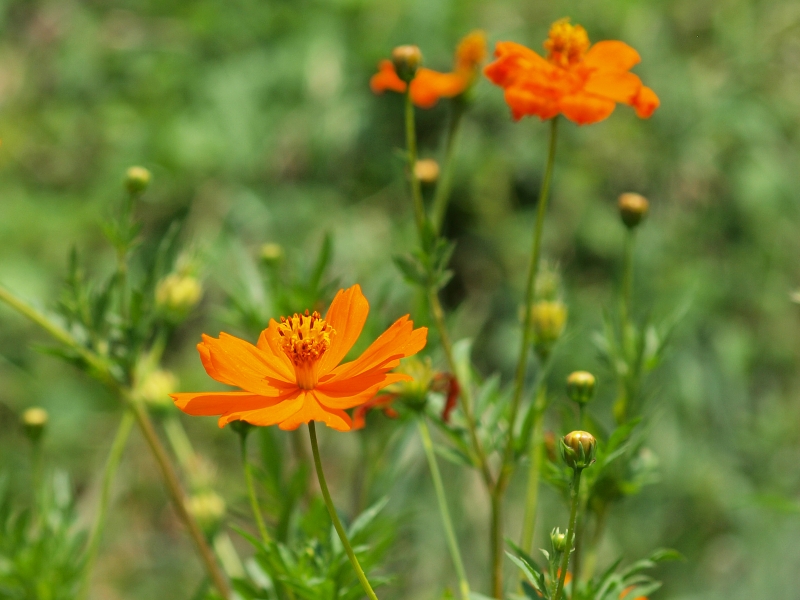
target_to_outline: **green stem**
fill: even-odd
[[[452,187],[454,167],[454,158],[456,142],[465,108],[463,100],[455,99],[453,106],[453,111],[447,133],[445,145],[445,154],[440,177],[437,184],[432,204],[432,213],[431,220],[434,232],[438,235],[441,230]]]
[[[574,469],[574,472],[570,496],[571,500],[570,520],[566,536],[566,548],[562,558],[558,582],[553,600],[560,600],[563,590],[571,553],[572,549],[578,510],[581,473],[582,469]]]
[[[490,543],[492,571],[492,589],[493,597],[500,600],[504,597],[503,556],[503,535],[502,512],[502,493],[496,486],[490,491],[491,509],[490,538]]]
[[[621,320],[623,331],[626,331],[630,317],[633,273],[633,260],[635,236],[634,230],[630,229],[626,231],[624,246],[624,257],[623,272],[621,292],[621,304],[622,316]]]
[[[422,194],[421,185],[416,175],[417,150],[414,107],[411,100],[410,92],[407,92],[405,99],[405,120],[408,169],[408,174],[411,187],[415,218],[416,223],[422,244],[423,248],[425,248],[424,234],[426,225],[426,218]]]
[[[531,436],[531,454],[526,494],[525,508],[520,546],[526,553],[530,554],[532,549],[538,505],[539,486],[541,470],[543,459],[543,427],[544,421],[543,416],[547,395],[546,386],[542,385],[534,407],[534,423]]]
[[[335,528],[347,555],[366,594],[372,600],[378,600],[352,548],[346,533],[340,521],[330,495],[322,467],[315,426],[315,422],[311,420],[308,425],[313,457],[323,498]]]
[[[86,556],[78,599],[88,598],[90,586],[91,575],[96,560],[111,494],[111,489],[113,481],[135,420],[131,411],[126,409],[119,424],[107,459],[102,478],[100,500],[95,513],[95,517],[86,549]]]
[[[428,426],[424,414],[418,418],[418,426],[433,481],[442,520],[451,556],[459,581],[459,587],[462,600],[469,600],[470,589],[448,507],[444,488]]]
[[[247,435],[240,435],[241,447],[242,463],[250,502],[262,540],[266,545],[272,541],[265,524],[259,505],[253,481],[251,464],[248,459],[247,450]]]

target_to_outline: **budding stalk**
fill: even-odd
[[[24,411],[21,421],[25,435],[32,443],[36,444],[40,441],[45,429],[49,418],[46,410],[38,407],[33,407]]]
[[[583,431],[574,431],[561,438],[560,449],[562,458],[569,467],[576,471],[581,471],[595,462],[595,458],[597,443],[596,439],[590,433]]]
[[[567,395],[582,408],[591,401],[594,395],[596,382],[595,377],[590,373],[586,371],[575,371],[568,376],[567,381]]]
[[[132,166],[126,171],[125,180],[125,188],[132,194],[139,194],[145,191],[151,182],[152,176],[149,170],[140,166]]]
[[[422,65],[422,54],[418,46],[412,45],[403,45],[394,48],[392,52],[392,60],[397,74],[400,79],[408,83],[414,78],[417,70]]]
[[[646,215],[649,208],[648,200],[642,195],[635,193],[624,193],[619,196],[618,203],[618,207],[621,219],[628,229],[632,229],[639,225]]]

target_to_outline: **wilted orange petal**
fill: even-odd
[[[322,406],[315,397],[316,391],[312,390],[304,395],[303,403],[299,410],[286,419],[279,423],[279,428],[283,430],[293,430],[298,428],[301,424],[310,422],[311,420],[323,422],[328,426],[339,431],[350,431],[352,422],[350,416],[342,410],[332,409],[328,409]]]
[[[588,51],[584,57],[583,63],[588,66],[603,70],[614,70],[627,71],[641,61],[639,53],[633,48],[624,42],[613,40],[607,40],[595,43]]]
[[[458,73],[441,73],[425,68],[420,68],[411,82],[410,92],[413,103],[420,108],[432,108],[440,98],[457,96],[465,91],[469,83],[469,79],[465,75]]]
[[[269,398],[244,392],[211,392],[207,393],[176,393],[170,395],[178,408],[187,414],[194,416],[215,416],[234,411],[253,410],[273,405],[279,401],[275,398]]]
[[[638,94],[633,100],[632,104],[636,111],[637,116],[641,118],[649,118],[660,105],[660,101],[658,97],[652,89],[643,85]]]
[[[379,64],[379,72],[372,76],[370,80],[370,87],[373,93],[380,94],[386,91],[392,91],[402,93],[406,91],[406,84],[396,73],[393,63],[389,60],[382,60]]]
[[[329,309],[324,318],[335,331],[331,341],[331,346],[322,357],[319,368],[320,378],[328,373],[341,362],[357,340],[361,333],[369,312],[369,304],[362,292],[360,286],[356,284],[346,290],[340,290],[333,300]]]
[[[620,103],[630,104],[635,97],[639,94],[642,84],[638,76],[629,72],[598,72],[589,77],[584,87],[584,91],[590,94],[601,96]]]
[[[560,108],[565,117],[580,125],[595,123],[607,118],[615,109],[616,103],[612,100],[588,94],[583,92],[580,92],[561,99],[560,104]]]

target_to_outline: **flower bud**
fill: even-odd
[[[174,409],[174,404],[169,395],[176,391],[178,387],[178,379],[173,373],[167,370],[155,370],[148,374],[135,388],[134,393],[137,399],[141,401],[153,412],[158,415],[164,415]]]
[[[414,172],[417,179],[423,184],[432,184],[436,182],[440,173],[440,169],[438,163],[432,159],[423,159],[417,161],[415,165]]]
[[[590,433],[583,431],[574,431],[561,438],[560,449],[562,458],[569,467],[576,470],[581,470],[591,465],[595,459],[597,441]]]
[[[31,442],[36,443],[41,439],[48,421],[48,414],[45,409],[37,407],[33,407],[24,411],[21,420],[25,434]]]
[[[144,167],[136,166],[132,166],[126,171],[125,180],[126,189],[132,194],[138,194],[144,192],[149,185],[152,177],[150,171]]]
[[[414,45],[403,45],[394,48],[392,52],[392,60],[397,74],[399,78],[407,83],[413,79],[418,69],[422,62],[422,54],[419,48]]]
[[[555,527],[551,532],[550,536],[552,547],[555,552],[561,553],[566,550],[566,534],[561,532],[559,528]]]
[[[553,301],[540,301],[531,306],[531,321],[534,343],[540,355],[547,355],[555,343],[561,337],[566,323],[568,312],[566,305],[559,300]]]
[[[261,246],[260,255],[261,260],[268,264],[277,264],[283,259],[284,255],[283,247],[279,244],[275,243],[266,243]]]
[[[592,374],[586,371],[575,371],[568,376],[567,381],[567,393],[571,400],[582,406],[586,405],[594,396],[596,380]]]
[[[198,304],[202,296],[203,291],[202,286],[198,279],[190,275],[184,275],[177,273],[173,273],[163,278],[156,287],[156,303],[159,308],[171,313],[183,316]]]
[[[620,216],[624,224],[630,229],[635,228],[644,218],[648,211],[649,205],[648,201],[644,196],[634,193],[625,193],[619,196],[618,205]]]
[[[194,494],[187,499],[186,504],[187,511],[195,518],[199,526],[207,535],[211,535],[217,530],[221,523],[226,511],[226,506],[224,501],[218,494],[211,490],[207,490]]]

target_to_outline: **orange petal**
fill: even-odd
[[[636,110],[636,114],[641,118],[649,118],[660,105],[660,100],[653,90],[646,86],[642,86],[637,96],[633,99],[632,104]]]
[[[198,350],[207,373],[217,381],[242,388],[247,391],[264,396],[277,396],[288,386],[295,384],[286,380],[275,367],[273,358],[248,342],[222,332],[219,339],[203,335],[203,342],[198,345]]]
[[[522,87],[513,86],[505,89],[504,95],[506,102],[511,109],[513,118],[517,120],[527,115],[534,115],[543,120],[549,119],[555,116],[559,113],[559,105],[556,99]]]
[[[356,377],[342,380],[329,384],[319,385],[314,391],[318,400],[323,406],[333,409],[348,409],[368,402],[382,389],[396,382],[412,380],[409,375],[397,373],[390,373],[374,370]]]
[[[596,123],[608,117],[614,110],[616,103],[612,100],[610,100],[582,92],[567,96],[561,99],[560,103],[560,108],[565,117],[580,125]]]
[[[328,373],[341,362],[357,340],[366,321],[369,311],[369,304],[362,292],[360,286],[356,284],[350,288],[338,292],[324,318],[335,331],[330,347],[321,359],[318,372],[321,377]]]
[[[596,42],[587,52],[583,60],[584,65],[590,66],[602,70],[616,70],[627,71],[641,61],[639,53],[629,45],[623,42],[614,40]]]
[[[355,360],[339,366],[333,371],[334,377],[331,382],[350,378],[369,370],[376,369],[390,369],[398,365],[401,358],[415,354],[425,347],[427,336],[427,327],[413,329],[413,322],[409,320],[409,315],[400,318],[382,334]]]
[[[296,377],[294,367],[290,360],[281,347],[280,340],[280,336],[278,332],[278,324],[274,319],[270,319],[268,327],[262,331],[257,342],[257,347],[263,352],[272,358],[271,364],[279,374],[288,381],[295,381]]]
[[[228,412],[247,410],[253,410],[274,404],[277,400],[273,398],[269,398],[244,392],[209,392],[205,393],[176,393],[170,395],[179,409],[185,413],[194,416],[215,416],[224,414]]]
[[[339,431],[350,431],[352,423],[350,416],[342,410],[328,409],[322,406],[315,397],[316,390],[306,392],[301,408],[291,416],[279,423],[279,428],[283,430],[293,430],[298,428],[302,424],[312,421],[319,421],[324,423],[328,426]]]
[[[629,72],[623,71],[616,71],[612,72],[604,71],[600,71],[591,75],[584,86],[584,90],[591,94],[601,96],[617,102],[628,104],[639,94],[642,84],[638,76]]]
[[[485,67],[484,72],[487,78],[495,84],[504,87],[512,84],[521,77],[530,76],[535,73],[540,73],[546,76],[555,72],[555,67],[534,51],[522,45],[512,42],[499,42],[496,46],[495,55],[499,58]]]
[[[420,108],[431,108],[443,97],[453,97],[465,92],[470,80],[464,75],[459,73],[441,73],[425,68],[420,68],[411,82],[410,92],[413,103]]]
[[[380,94],[388,90],[400,93],[406,92],[406,83],[397,76],[392,60],[382,60],[379,64],[379,72],[371,77],[370,82],[370,87],[373,93]]]
[[[275,402],[271,405],[256,409],[245,409],[226,413],[221,416],[218,423],[220,427],[224,427],[227,423],[237,420],[242,420],[257,426],[270,426],[281,422],[290,417],[302,407],[304,398],[309,392],[296,388],[279,398],[273,399]]]
[[[468,73],[474,72],[477,68],[486,58],[487,48],[486,34],[481,30],[476,30],[471,32],[460,41],[456,51],[455,60],[455,65],[456,71]]]

